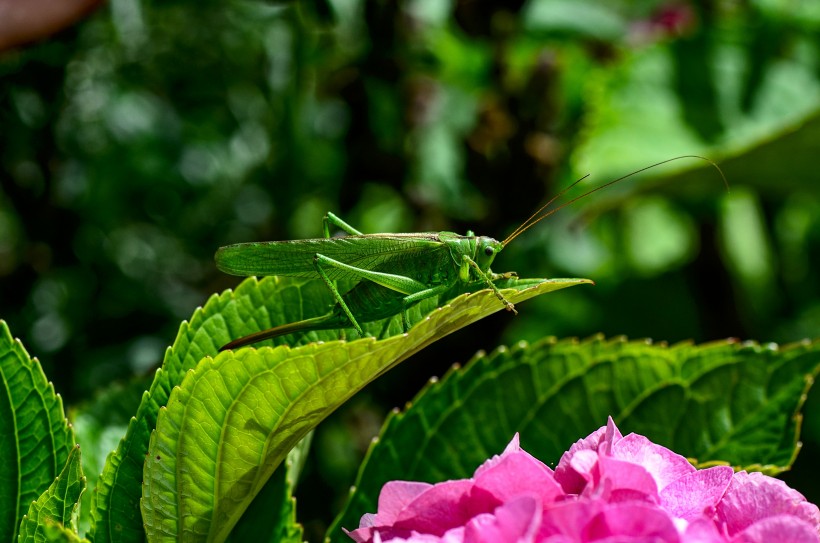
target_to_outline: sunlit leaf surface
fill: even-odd
[[[253,498],[291,448],[320,421],[369,382],[430,343],[504,307],[492,291],[482,290],[476,293],[460,295],[422,319],[408,332],[379,340],[375,338],[309,344],[301,347],[249,348],[223,352],[215,358],[205,358],[172,393],[167,409],[161,411],[148,453],[144,477],[143,516],[149,541],[160,541],[166,538],[203,541],[223,541]],[[580,279],[554,280],[512,280],[503,285],[502,294],[514,303],[542,294],[589,281]]]

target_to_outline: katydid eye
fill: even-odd
[[[495,252],[493,247],[487,246],[484,251],[486,256],[492,256],[494,253]]]

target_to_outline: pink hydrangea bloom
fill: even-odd
[[[520,448],[517,433],[503,453],[486,461],[471,478],[434,484],[399,481],[388,482],[379,494],[378,513],[363,515],[358,529],[346,533],[358,543],[697,543],[774,543],[781,542],[820,543],[820,513],[817,507],[779,480],[757,473],[735,472],[725,465],[697,471],[685,458],[637,434],[623,436],[610,418],[607,425],[574,444],[562,457],[554,471]]]

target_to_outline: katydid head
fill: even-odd
[[[489,269],[497,254],[503,249],[504,245],[500,242],[490,237],[484,236],[479,236],[476,240],[476,245],[474,257],[474,260],[480,269],[485,272]]]
[[[569,205],[577,201],[598,191],[624,180],[634,175],[661,165],[684,158],[694,158],[702,160],[710,164],[716,168],[720,175],[728,192],[729,188],[728,181],[719,166],[713,161],[707,158],[696,155],[683,155],[655,163],[634,171],[628,174],[613,180],[586,192],[579,196],[575,197],[553,209],[546,209],[553,203],[562,196],[569,190],[586,178],[588,174],[575,181],[558,193],[526,220],[502,242],[500,242],[501,249],[518,236],[542,220]]]

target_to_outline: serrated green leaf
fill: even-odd
[[[92,530],[88,537],[97,543],[141,543],[145,536],[139,505],[142,489],[142,469],[151,432],[155,426],[159,408],[167,404],[172,387],[180,383],[186,372],[194,367],[202,357],[216,355],[218,348],[231,340],[265,328],[323,314],[333,306],[333,298],[322,281],[277,277],[267,277],[261,280],[252,277],[243,281],[234,292],[230,290],[211,297],[204,307],[196,310],[190,321],[182,324],[173,346],[166,351],[163,366],[157,373],[149,391],[144,394],[136,415],[129,423],[127,432],[115,451],[109,455],[92,498]],[[303,345],[312,342],[338,339],[340,333],[334,329],[283,336],[257,345]],[[403,332],[400,316],[363,325],[365,332],[382,339]],[[407,314],[412,325],[436,307],[460,291],[455,290],[436,299],[425,300],[411,307]]]
[[[323,313],[332,303],[326,287],[318,281],[272,277],[260,281],[249,277],[235,290],[212,296],[203,308],[197,308],[189,322],[183,322],[172,347],[166,351],[162,368],[157,372],[149,390],[145,393],[139,406],[116,450],[109,455],[92,498],[92,528],[89,537],[97,543],[142,543],[145,536],[139,505],[142,489],[142,471],[150,434],[155,426],[159,409],[166,405],[172,388],[180,383],[186,372],[194,367],[202,357],[216,355],[220,346],[235,338],[278,324],[290,322]],[[333,330],[301,334],[298,338],[289,337],[277,338],[278,342],[291,341],[295,344],[325,339],[334,339],[338,333]]]
[[[167,408],[160,413],[156,430],[152,435],[144,476],[143,516],[149,541],[224,541],[233,526],[291,448],[326,416],[366,384],[426,345],[503,307],[491,290],[458,296],[420,321],[406,334],[395,335],[383,340],[368,338],[346,342],[314,343],[295,348],[285,346],[224,352],[215,358],[205,358],[173,392]],[[511,280],[504,283],[503,295],[515,303],[540,294],[583,283],[588,280]]]
[[[608,415],[612,415],[624,433],[637,432],[692,459],[700,466],[724,462],[743,469],[765,469],[769,474],[788,469],[797,454],[800,413],[807,388],[820,367],[820,342],[795,344],[782,347],[732,342],[718,342],[698,346],[684,344],[668,347],[617,339],[608,341],[596,338],[582,342],[546,339],[530,346],[523,345],[476,357],[465,369],[456,369],[420,393],[406,412],[390,416],[378,441],[371,448],[357,478],[356,489],[327,534],[328,541],[349,541],[340,528],[355,529],[362,514],[376,511],[380,487],[389,480],[400,479],[432,482],[470,476],[484,460],[502,451],[515,432],[520,432],[522,446],[536,457],[554,466],[562,454],[572,443],[605,424]]]
[[[74,444],[73,433],[65,418],[61,399],[47,380],[37,360],[30,357],[19,341],[13,339],[5,322],[0,319],[0,375],[4,384],[0,389],[0,442],[0,482],[3,490],[0,494],[0,540],[16,541],[20,521],[32,502],[46,490],[63,467]]]
[[[126,432],[130,419],[137,410],[141,397],[150,384],[148,377],[141,377],[128,383],[112,385],[88,402],[70,408],[68,415],[74,429],[77,441],[83,447],[82,464],[88,488],[95,488],[98,476],[102,469],[107,455],[115,448]],[[81,497],[80,514],[78,521],[79,532],[84,533],[90,530],[91,518],[92,492],[84,492]]]
[[[65,530],[46,530],[46,525],[55,524],[68,528],[72,527],[73,514],[76,509],[85,486],[85,478],[82,471],[79,446],[74,446],[71,451],[64,468],[44,493],[29,506],[27,514],[23,518],[20,524],[19,543],[44,543],[48,541],[64,541],[66,536]],[[74,533],[69,528],[68,533]]]

